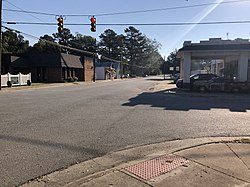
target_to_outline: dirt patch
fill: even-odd
[[[149,88],[149,91],[154,91],[152,92],[167,90],[176,88],[176,85],[171,83],[173,82],[170,80],[165,80],[163,81],[162,81],[158,83],[153,87]]]

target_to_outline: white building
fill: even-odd
[[[192,63],[199,61],[209,61],[209,67],[206,73],[214,73],[220,76],[223,76],[227,78],[231,78],[236,77],[237,81],[241,81],[242,82],[246,81],[250,81],[250,43],[248,39],[224,40],[220,38],[211,38],[207,41],[201,41],[198,43],[193,43],[190,41],[185,41],[182,48],[180,48],[177,55],[181,62],[180,63],[181,67],[180,72],[180,76],[183,80],[183,87],[189,87],[190,80],[190,76],[192,71]]]
[[[116,62],[97,62],[95,65],[95,74],[96,80],[102,80],[113,79],[113,78],[117,79],[121,78],[121,76],[120,63]]]

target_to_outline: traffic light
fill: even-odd
[[[94,16],[90,19],[91,23],[91,30],[92,32],[96,32],[96,18]]]
[[[58,24],[58,33],[62,33],[63,31],[63,17],[61,16],[57,18]]]

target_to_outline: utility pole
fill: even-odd
[[[0,91],[2,86],[1,83],[1,77],[2,71],[1,73],[2,65],[2,0],[0,0]]]

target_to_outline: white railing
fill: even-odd
[[[4,86],[8,86],[7,82],[10,81],[12,85],[12,86],[27,85],[29,79],[30,82],[31,80],[31,73],[25,75],[20,73],[16,75],[11,75],[13,74],[7,73],[9,74],[1,75],[1,84],[2,88]]]

